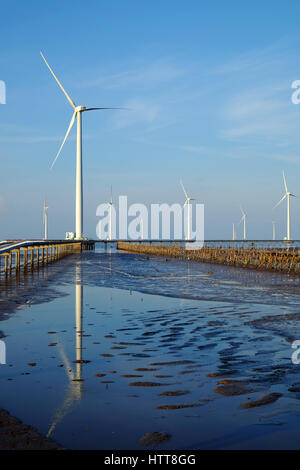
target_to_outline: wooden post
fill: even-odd
[[[31,255],[31,267],[33,270],[34,264],[34,249],[32,248],[30,249]]]

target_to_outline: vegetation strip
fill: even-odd
[[[176,243],[173,245],[167,245],[159,244],[153,245],[149,243],[138,243],[118,242],[117,247],[120,250],[142,254],[158,256],[169,258],[176,258],[215,264],[220,264],[251,269],[273,271],[294,274],[300,274],[300,255],[298,250],[281,249],[271,248],[257,248],[253,247],[249,248],[233,247],[204,247],[200,249],[188,250]]]

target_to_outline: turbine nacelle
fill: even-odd
[[[88,109],[84,106],[76,106],[74,110],[74,112],[79,113],[77,112],[82,112]]]

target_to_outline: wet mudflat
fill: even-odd
[[[258,449],[299,448],[300,390],[300,365],[292,363],[292,341],[300,339],[300,279],[291,276],[242,270],[227,267],[121,253],[99,251],[72,256],[27,277],[1,284],[0,330],[7,349],[7,365],[0,365],[0,406],[60,444],[63,448],[86,449],[236,449],[251,448]]]

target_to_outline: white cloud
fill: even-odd
[[[274,85],[268,84],[259,88],[245,90],[240,93],[233,93],[227,98],[227,102],[222,110],[223,128],[220,133],[221,137],[227,140],[233,140],[240,139],[244,137],[259,138],[263,137],[266,141],[271,140],[281,145],[284,138],[290,138],[290,142],[295,142],[295,138],[300,124],[300,109],[291,103],[289,83],[286,81],[282,83]]]
[[[81,83],[81,87],[87,88],[92,87],[98,87],[100,86],[107,89],[136,87],[145,88],[154,87],[174,80],[184,75],[184,70],[171,64],[163,60],[158,60],[142,67],[121,72],[116,74],[104,75],[89,81],[85,81]]]

